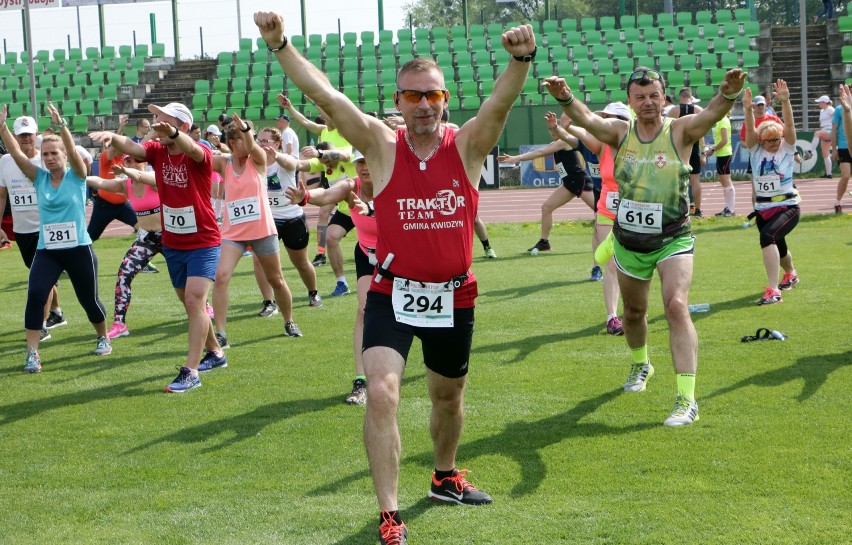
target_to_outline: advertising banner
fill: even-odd
[[[22,10],[24,9],[24,5],[27,0],[0,0],[0,11],[9,11]],[[60,0],[29,0],[30,9],[51,8],[57,8],[62,7]]]
[[[495,146],[487,157],[486,157],[480,179],[479,190],[488,189],[499,189],[500,185],[499,174],[499,166],[497,160],[499,153],[499,148]]]
[[[547,187],[552,188],[561,185],[561,175],[556,171],[553,155],[549,155],[530,161],[521,161],[520,165],[521,171],[521,185],[524,187]],[[520,146],[520,154],[524,153],[545,147],[544,143],[543,145],[528,145]]]

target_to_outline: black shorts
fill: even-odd
[[[278,236],[286,248],[294,251],[306,248],[309,242],[309,231],[306,217],[303,213],[301,217],[289,219],[275,219],[275,224]]]
[[[354,258],[356,269],[356,277],[359,279],[364,276],[371,276],[375,270],[375,266],[369,262],[369,257],[363,250],[360,244],[356,243],[354,251]]]
[[[397,322],[395,318],[390,295],[369,291],[366,302],[362,351],[378,346],[387,347],[397,351],[406,361],[414,336],[418,337],[421,341],[424,362],[427,368],[440,375],[449,378],[458,378],[467,375],[474,327],[474,308],[454,308],[454,328],[442,328],[415,327]]]
[[[593,191],[594,187],[594,184],[590,176],[586,175],[573,178],[563,179],[562,184],[568,191],[578,197],[585,191]]]
[[[849,149],[845,148],[838,148],[838,163],[852,163],[852,155],[850,155]]]
[[[316,176],[318,177],[311,178],[306,181],[305,184],[308,189],[316,188],[320,188],[328,189],[329,185],[328,180],[324,177]]]
[[[697,142],[693,145],[690,157],[689,162],[691,169],[691,174],[701,174],[701,157],[698,144]]]
[[[39,232],[37,231],[33,233],[14,233],[16,242],[19,248],[20,253],[27,268],[30,269],[37,249],[39,238]]]
[[[722,175],[730,175],[730,167],[732,160],[732,155],[729,156],[725,156],[723,157],[717,156],[716,161],[716,166],[717,174]]]
[[[328,225],[339,225],[344,229],[346,233],[350,232],[355,227],[350,215],[342,213],[338,210],[335,211],[329,220]]]

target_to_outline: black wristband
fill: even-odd
[[[530,54],[522,56],[513,56],[514,59],[521,62],[530,62],[535,58],[537,51],[537,45],[532,52]]]
[[[240,129],[241,132],[246,133],[250,132],[252,130],[251,126],[247,125],[245,129]]]
[[[180,132],[178,128],[176,127],[175,126],[175,131],[171,136],[170,134],[170,139],[174,140],[175,139],[179,136]]]
[[[322,150],[317,150],[317,157],[318,159],[322,159],[323,155],[324,155]]]
[[[274,48],[270,47],[267,43],[267,47],[270,52],[277,52],[282,50],[289,44],[288,40],[286,36],[283,37],[283,42],[281,46],[277,48]]]

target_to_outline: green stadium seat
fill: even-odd
[[[79,48],[71,48],[68,52],[68,61],[79,61],[83,59],[83,51]]]
[[[656,17],[657,26],[661,28],[671,27],[676,26],[674,22],[673,14],[669,13],[659,12]]]
[[[247,79],[240,77],[236,77],[231,80],[231,87],[233,92],[240,92],[245,93],[247,90]]]
[[[704,53],[700,54],[696,54],[696,57],[700,59],[701,63],[701,69],[708,70],[717,67],[718,60],[715,53]]]
[[[49,94],[49,88],[39,87],[35,91],[35,97],[37,102],[41,104],[53,98]],[[57,92],[57,100],[61,100],[65,97]],[[25,92],[24,96],[29,100],[29,93]],[[20,95],[20,93],[16,93],[16,96]]]
[[[758,37],[760,32],[760,25],[758,21],[746,21],[742,23],[743,33],[745,36],[752,37]]]
[[[97,102],[96,105],[97,115],[113,115],[113,99],[104,99]]]
[[[15,102],[15,93],[11,90],[0,90],[0,104],[9,104]]]
[[[248,86],[251,91],[263,91],[266,89],[267,81],[267,76],[252,76],[248,81]]]
[[[207,92],[195,92],[192,97],[192,103],[193,109],[208,109],[208,96],[209,96]]]
[[[593,17],[585,17],[580,20],[580,30],[587,33],[588,38],[588,33],[596,31],[597,25],[597,19]]]
[[[610,49],[611,54],[613,59],[625,58],[629,58],[629,46],[625,43],[618,43],[612,45]]]
[[[720,56],[720,64],[723,70],[728,70],[739,66],[739,57],[738,53],[734,52],[723,52]]]
[[[100,52],[97,47],[87,47],[85,50],[87,59],[95,60],[100,58]]]
[[[55,49],[53,52],[53,60],[56,61],[62,62],[66,61],[67,57],[67,53],[65,49]]]
[[[587,92],[586,105],[605,106],[609,101],[609,95],[608,91],[604,90],[599,90],[595,89]],[[595,110],[598,108],[594,108]]]
[[[752,51],[742,51],[742,68],[754,68],[759,67],[759,51]],[[852,56],[847,57],[843,57],[842,60],[843,63],[848,63],[852,62]],[[842,50],[845,49],[851,46],[843,46]]]
[[[486,31],[488,36],[492,37],[492,38],[501,36],[503,32],[503,27],[501,23],[489,23],[486,27]]]
[[[694,69],[682,70],[682,73],[685,75],[690,87],[695,87],[699,85],[706,85],[706,71],[701,69]]]
[[[216,68],[216,78],[229,79],[232,77],[233,73],[232,69],[232,65],[228,64],[219,64]]]
[[[106,73],[106,85],[111,85],[118,86],[122,85],[122,73],[117,70],[111,70]]]
[[[711,11],[704,10],[695,12],[696,25],[712,25],[713,14]]]
[[[243,118],[254,121],[260,121],[263,117],[263,109],[260,107],[246,107],[243,113]]]
[[[660,36],[663,41],[675,41],[680,39],[680,31],[678,27],[664,27],[659,27]],[[647,38],[647,31],[646,36]]]
[[[50,61],[43,63],[43,65],[46,74],[57,75],[61,73],[62,67],[62,63],[59,61]]]
[[[576,75],[581,76],[588,76],[594,74],[594,62],[590,60],[586,59],[575,59],[576,71]]]
[[[123,74],[124,74],[124,84],[131,86],[139,85],[139,73],[134,70],[125,70]]]
[[[294,35],[290,37],[290,42],[293,46],[295,48],[300,52],[304,51],[306,43],[304,36],[300,35]]]
[[[651,14],[639,14],[636,19],[637,24],[637,28],[648,29],[654,26],[654,16]]]
[[[614,74],[611,73],[603,75],[603,80],[604,88],[608,90],[617,90],[621,89],[622,83],[622,78],[621,74]]]
[[[628,27],[623,29],[623,35],[625,43],[641,43],[644,35],[641,30],[637,28]]]
[[[705,85],[700,85],[694,88],[694,96],[706,102],[710,100],[717,92],[715,86]]]
[[[675,14],[674,20],[676,26],[684,27],[693,25],[692,18],[692,12],[688,11],[680,11]]]
[[[260,90],[262,91],[252,91],[246,94],[246,101],[247,107],[252,108],[263,108],[266,104],[267,92]]]
[[[735,37],[740,35],[740,27],[739,23],[733,22],[726,22],[720,26],[720,36],[729,37]]]
[[[8,108],[8,114],[9,118],[16,118],[25,115],[24,103],[11,103],[7,104]]]
[[[79,101],[83,100],[83,87],[68,87],[63,90],[68,100]],[[54,89],[54,92],[62,92],[59,87]]]
[[[601,29],[600,33],[602,41],[608,44],[621,43],[621,29]],[[594,40],[591,41],[594,42]]]
[[[149,56],[149,46],[146,44],[136,44],[135,49],[135,56],[145,58]]]
[[[83,87],[83,92],[87,100],[98,100],[100,97],[100,86],[96,85],[89,85]]]
[[[88,132],[89,129],[88,124],[88,117],[95,114],[82,115],[76,116],[72,119],[71,124],[72,130],[75,132]]]
[[[343,57],[341,63],[340,67],[342,72],[346,72],[357,73],[359,70],[359,59],[356,57]]]
[[[679,56],[686,56],[689,52],[689,42],[682,40],[678,40],[671,43],[672,49],[672,55]],[[699,47],[694,47],[693,52],[706,51],[706,48],[702,49],[699,45]],[[692,42],[695,46],[696,41]],[[655,47],[655,53],[657,51]]]
[[[38,50],[36,53],[35,60],[40,61],[38,62],[44,63],[48,62],[50,59],[50,54],[49,50]]]
[[[339,34],[335,33],[327,33],[325,39],[326,57],[333,56],[337,56],[337,52],[341,47],[341,39]]]
[[[616,28],[616,22],[614,16],[602,16],[599,18],[599,22],[601,30],[608,29],[612,29]]]
[[[165,44],[161,43],[153,43],[151,50],[151,56],[156,58],[160,58],[165,57]]]
[[[586,43],[582,32],[574,30],[570,30],[565,32],[565,42],[567,46],[574,46],[584,44]]]
[[[252,55],[251,51],[240,50],[235,52],[234,53],[234,63],[235,69],[239,66],[245,66],[246,70],[249,70],[249,67],[253,61],[252,60]]]
[[[847,15],[837,18],[838,32],[845,33],[852,32],[852,16]]]
[[[708,71],[710,84],[714,86],[718,86],[724,81],[727,70],[723,68],[713,68]]]
[[[64,100],[55,103],[60,112],[64,116],[73,116],[78,115],[77,110],[78,101],[68,100]]]
[[[239,51],[246,51],[250,53],[253,49],[253,40],[250,38],[239,38]]]
[[[96,108],[94,100],[80,100],[79,105],[80,115],[85,116],[91,116],[95,115]]]
[[[257,61],[251,64],[251,73],[252,77],[266,77],[267,75],[270,63],[264,60],[257,62]],[[277,61],[274,62],[278,65]]]
[[[676,62],[676,57],[665,54],[658,57],[657,62],[658,70],[662,72],[667,72],[675,70]]]
[[[667,85],[673,92],[677,92],[678,89],[684,87],[686,83],[685,72],[678,70],[673,70],[666,73],[665,77]]]
[[[604,58],[597,60],[597,74],[602,75],[610,74],[614,73],[614,64],[613,60]]]
[[[245,81],[250,75],[251,64],[235,63],[233,67],[234,73],[234,81],[241,80]]]
[[[733,19],[739,22],[748,21],[752,20],[751,10],[747,8],[743,9],[737,9],[733,10]]]
[[[702,33],[702,28],[698,26],[691,25],[687,25],[682,27],[682,37],[683,41],[697,39],[701,37]]]
[[[636,28],[636,17],[632,15],[621,15],[619,22],[619,28],[625,29],[630,28]]]
[[[246,105],[246,93],[242,92],[236,92],[228,94],[228,103],[230,108],[242,110]]]
[[[228,88],[229,78],[218,78],[213,80],[213,85],[212,92],[218,94],[224,94],[228,92]]]

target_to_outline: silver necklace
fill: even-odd
[[[439,148],[443,138],[443,127],[441,127],[439,131],[439,139],[437,144],[433,149],[425,158],[421,159],[417,155],[409,137],[409,133],[406,129],[405,134],[405,139],[408,146],[412,153],[420,160],[419,167],[420,171],[425,171],[427,166],[426,163],[428,160],[432,158]]]

